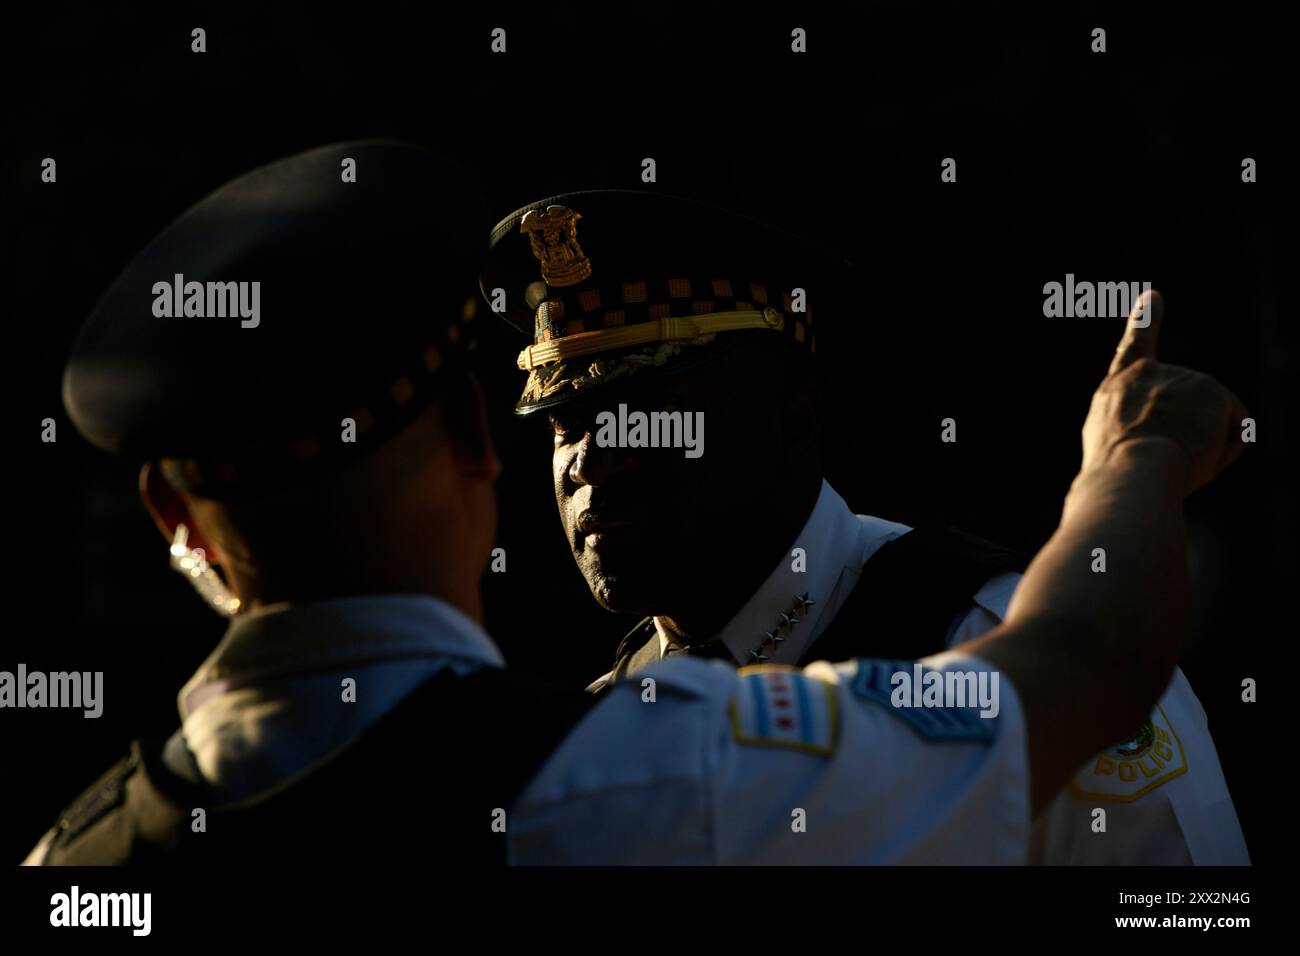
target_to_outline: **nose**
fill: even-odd
[[[602,485],[618,475],[634,472],[638,467],[637,459],[626,448],[612,447],[601,447],[596,443],[594,431],[588,430],[578,445],[568,469],[568,477],[573,484],[596,486]]]

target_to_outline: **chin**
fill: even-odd
[[[644,616],[653,614],[641,589],[629,587],[614,576],[595,574],[587,578],[588,583],[592,596],[601,607],[609,612],[621,614],[637,614]]]

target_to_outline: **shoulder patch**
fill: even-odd
[[[1071,788],[1078,797],[1130,803],[1188,770],[1187,758],[1182,744],[1163,709],[1157,706],[1150,718],[1132,739],[1109,749],[1098,756],[1071,781]]]
[[[729,713],[735,739],[745,745],[791,748],[822,756],[832,756],[837,746],[839,735],[839,717],[835,686],[810,677],[795,668],[781,665],[761,665],[739,669],[739,686],[730,703]]]
[[[858,659],[857,672],[850,686],[855,696],[880,705],[910,726],[920,737],[937,742],[949,741],[990,743],[995,735],[994,719],[981,717],[977,696],[974,706],[945,706],[942,702],[928,703],[945,685],[945,675],[952,673],[925,667],[914,661],[889,661],[874,659]],[[962,683],[962,694],[966,693],[970,685]],[[928,675],[936,675],[937,681],[927,681]],[[903,675],[903,679],[896,679],[895,675]]]

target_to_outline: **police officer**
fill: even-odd
[[[803,670],[767,664],[734,671],[724,662],[677,655],[609,688],[601,705],[573,731],[521,795],[510,832],[516,862],[1021,863],[1031,859],[1031,818],[1040,815],[1088,755],[1141,720],[1170,678],[1184,621],[1186,576],[1180,499],[1241,453],[1241,406],[1210,378],[1154,362],[1155,328],[1135,314],[1084,424],[1084,461],[1065,501],[1060,527],[1026,571],[1006,618],[987,635],[914,665],[867,660],[841,665],[815,664]],[[1004,676],[1001,706],[992,722],[959,708],[914,709],[916,686],[989,678]],[[1090,573],[1091,550],[1100,544],[1127,570],[1124,575]],[[1024,778],[1004,748],[1023,729],[1028,760]],[[922,673],[906,694],[907,676],[925,665],[940,673]],[[645,745],[647,726],[661,735],[658,747]]]
[[[1088,751],[1148,710],[1176,657],[1180,629],[1169,622],[1184,599],[1180,498],[1229,459],[1215,411],[1232,399],[1202,376],[1174,374],[1149,360],[1154,338],[1136,335],[1124,349],[1109,387],[1127,399],[1095,409],[1092,441],[1058,533],[1021,589],[1016,610],[989,640],[928,661],[930,669],[1005,677],[994,714],[951,705],[906,714],[888,703],[889,664],[865,661],[828,673],[765,671],[753,677],[707,661],[671,662],[657,706],[631,710],[621,689],[587,713],[590,696],[547,689],[503,669],[498,649],[481,629],[476,584],[494,534],[496,465],[479,394],[461,356],[474,314],[457,292],[471,273],[480,206],[470,177],[447,161],[405,144],[364,142],[329,146],[262,167],[221,188],[179,217],[127,267],[87,320],[65,374],[65,402],[80,431],[99,446],[146,460],[140,487],[180,569],[207,603],[232,619],[224,639],[180,693],[181,729],[165,743],[136,741],[129,755],[72,804],[28,858],[48,864],[332,859],[342,845],[353,862],[396,862],[416,855],[468,864],[504,859],[506,831],[520,839],[516,859],[568,860],[579,847],[625,859],[648,859],[644,836],[672,860],[1013,860],[1027,852],[1029,806],[1041,806]],[[1153,618],[1126,612],[1148,588],[1134,576],[1075,574],[1096,538],[1110,539],[1114,561],[1143,561],[1167,586],[1152,597]],[[784,840],[793,791],[751,786],[753,772],[798,784],[802,811],[835,808],[837,842]],[[640,767],[639,786],[586,818],[571,815],[584,801],[553,803],[557,789],[626,784],[628,767]],[[739,787],[749,796],[727,819],[744,832],[716,831],[701,796]],[[1051,690],[1079,667],[1109,690],[1093,699],[1054,698]],[[393,830],[394,811],[417,804],[425,818],[455,824]],[[701,714],[732,714],[730,738],[699,734]],[[664,762],[671,752],[708,771],[691,781]],[[1168,417],[1133,422],[1124,410],[1156,404]],[[912,800],[948,811],[917,818]],[[238,296],[235,309],[211,310],[219,296]],[[647,828],[646,794],[662,815]],[[908,794],[908,802],[882,803],[883,793]]]
[[[393,843],[393,801],[419,794],[421,813],[487,820],[488,810],[504,805],[586,705],[579,693],[554,695],[502,671],[500,652],[482,629],[478,582],[495,534],[497,464],[466,355],[475,325],[478,242],[489,221],[475,180],[452,162],[408,144],[366,140],[323,147],[261,167],[226,184],[184,212],[135,257],[98,302],[79,336],[65,373],[65,404],[79,431],[98,447],[143,461],[140,493],[170,547],[171,561],[210,607],[231,619],[225,637],[179,693],[180,727],[168,741],[135,741],[129,754],[66,810],[28,859],[34,863],[126,863],[162,859],[317,859],[345,844],[358,858],[398,856],[421,842],[419,836]],[[504,860],[503,837],[485,826],[423,836],[440,858],[470,862]],[[533,716],[507,733],[505,699]],[[531,729],[552,717],[554,727],[535,739]]]
[[[533,341],[517,357],[528,378],[516,413],[544,418],[554,435],[553,474],[557,503],[574,559],[602,607],[645,616],[618,646],[613,668],[589,688],[597,693],[669,656],[680,654],[720,658],[739,666],[768,662],[790,664],[858,656],[916,658],[979,636],[1004,619],[1024,566],[1023,556],[948,528],[909,526],[854,512],[821,476],[811,361],[816,341],[814,313],[839,317],[851,307],[852,270],[844,260],[796,236],[715,206],[657,193],[598,189],[556,196],[519,208],[495,227],[481,284],[489,302]],[[1246,849],[1202,710],[1180,670],[1136,737],[1088,760],[1069,789],[1037,822],[1034,859],[1045,863],[1246,863]],[[1112,812],[1109,841],[1093,839],[1091,809],[1101,803]]]

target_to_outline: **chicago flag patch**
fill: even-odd
[[[731,703],[730,716],[735,738],[740,744],[792,748],[823,756],[833,755],[839,736],[836,690],[831,684],[811,678],[796,669],[777,665],[753,667],[739,670],[739,688]]]

